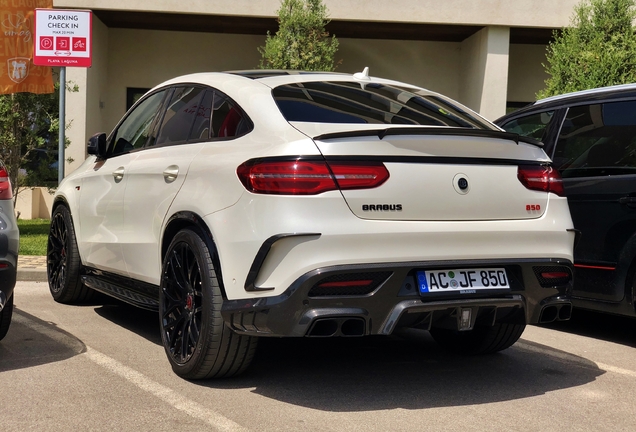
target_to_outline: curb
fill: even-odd
[[[42,256],[24,256],[20,255],[18,259],[18,265],[16,273],[16,281],[47,282],[48,280],[46,268],[46,257]]]
[[[44,282],[48,282],[47,273],[45,269],[23,269],[17,268],[16,281],[25,281]]]

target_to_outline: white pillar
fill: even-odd
[[[69,174],[77,168],[86,158],[86,142],[85,138],[86,132],[87,100],[87,68],[67,67],[66,74],[67,86],[72,89],[77,87],[78,91],[73,91],[67,92],[66,101],[66,139],[70,141],[70,145],[65,150],[65,175]]]
[[[67,92],[66,109],[66,122],[70,125],[66,132],[66,136],[71,143],[66,149],[65,176],[77,168],[87,158],[86,145],[89,137],[95,133],[104,131],[102,116],[104,97],[106,93],[108,62],[108,29],[97,17],[93,16],[93,37],[92,68],[83,68],[67,67],[67,83],[72,87],[77,86],[78,92]],[[73,162],[67,162],[70,157]]]
[[[459,101],[478,112],[489,120],[493,120],[505,114],[506,110],[508,75],[510,27],[491,26],[486,27],[465,40],[461,43],[461,60],[462,70],[460,80],[460,90]]]

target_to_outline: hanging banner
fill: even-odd
[[[23,92],[42,94],[47,93],[52,93],[54,90],[51,67],[33,65],[34,12],[35,8],[53,8],[53,0],[25,0],[21,1],[9,0],[0,0],[0,94],[9,94]]]

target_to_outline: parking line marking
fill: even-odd
[[[85,345],[62,332],[41,324],[21,315],[17,310],[12,319],[17,323],[23,325],[49,338],[74,350],[94,363],[125,379],[145,392],[149,393],[190,416],[205,422],[217,430],[230,432],[247,431],[247,429],[220,414],[205,407],[179,394],[168,387],[154,381],[141,373],[94,349]],[[85,352],[81,353],[85,347]]]
[[[606,371],[615,373],[632,377],[632,378],[636,378],[636,372],[634,371],[616,367],[602,363],[596,363],[600,369],[606,370]]]
[[[626,369],[617,367],[587,359],[584,361],[579,357],[573,354],[559,352],[534,346],[523,342],[518,342],[513,346],[521,349],[546,355],[566,361],[576,363],[585,367],[589,367],[588,361],[589,362],[595,365],[600,369],[605,371],[636,378],[636,371]]]
[[[116,360],[101,353],[87,346],[86,356],[95,363],[124,378],[139,388],[155,396],[163,401],[195,418],[204,421],[210,425],[222,431],[244,431],[248,430],[238,424],[216,412],[210,410],[197,403],[182,396],[173,390],[152,380],[139,372],[124,365]]]

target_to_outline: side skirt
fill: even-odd
[[[146,310],[155,311],[159,311],[159,291],[161,287],[117,275],[89,268],[85,268],[82,278],[83,283],[88,287],[94,290],[132,305]]]

